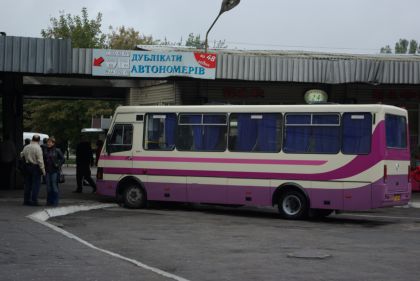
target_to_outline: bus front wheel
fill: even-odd
[[[123,196],[123,202],[125,207],[135,209],[144,208],[146,204],[146,195],[143,188],[137,184],[130,184],[124,189]]]
[[[282,193],[279,198],[278,205],[279,212],[282,217],[286,219],[292,219],[297,220],[306,218],[308,214],[308,202],[306,198],[302,192],[296,190],[290,189],[292,190],[287,190]]]

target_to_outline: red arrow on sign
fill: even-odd
[[[94,58],[94,60],[93,65],[96,66],[101,66],[101,65],[104,61],[105,60],[101,57],[97,58]]]

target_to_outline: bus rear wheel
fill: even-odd
[[[308,201],[302,192],[295,190],[286,190],[280,195],[278,203],[278,207],[281,217],[288,219],[297,220],[306,218],[308,214]]]
[[[144,208],[146,204],[146,195],[143,188],[137,184],[129,184],[124,190],[122,199],[125,207],[135,209]]]

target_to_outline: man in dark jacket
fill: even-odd
[[[90,143],[81,135],[81,140],[76,149],[76,171],[77,189],[73,192],[78,193],[82,193],[83,183],[83,178],[87,181],[92,188],[92,193],[96,192],[96,185],[94,181],[91,177],[91,172],[90,167],[93,163],[93,152]]]

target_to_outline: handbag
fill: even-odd
[[[59,184],[60,183],[64,183],[65,181],[65,176],[62,171],[60,167],[58,179]]]

